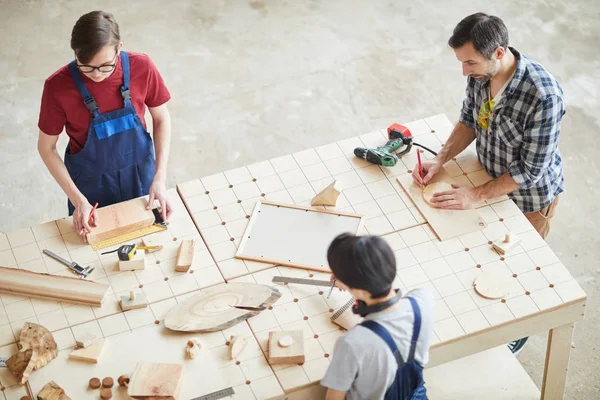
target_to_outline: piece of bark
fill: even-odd
[[[54,381],[50,381],[49,383],[44,386],[38,395],[38,400],[71,400],[60,386],[57,385]]]
[[[33,323],[27,322],[22,327],[18,345],[19,352],[10,357],[5,364],[21,385],[24,385],[27,381],[31,372],[44,366],[57,357],[58,353],[57,345],[51,333],[43,326]]]

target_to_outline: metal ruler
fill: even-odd
[[[92,249],[95,251],[108,247],[133,240],[150,234],[163,231],[167,229],[165,226],[157,225],[155,224],[129,233],[99,242],[95,243],[91,245]]]
[[[194,398],[194,399],[191,400],[215,400],[234,395],[235,393],[232,387],[230,387],[225,389],[219,390],[209,394]]]
[[[288,277],[278,276],[274,276],[271,282],[278,283],[290,283],[310,285],[319,286],[331,287],[333,282],[322,280],[307,279]]]

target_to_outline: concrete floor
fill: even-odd
[[[148,53],[160,69],[173,97],[169,105],[173,121],[173,137],[168,187],[176,183],[386,127],[393,122],[405,122],[439,113],[457,119],[465,87],[460,65],[445,44],[456,23],[471,12],[483,11],[503,17],[511,34],[511,44],[552,71],[564,88],[568,111],[563,122],[561,150],[565,160],[566,188],[548,242],[589,295],[586,318],[576,328],[566,399],[600,399],[599,356],[600,347],[598,285],[600,248],[597,199],[600,195],[598,155],[600,150],[595,136],[600,130],[600,56],[600,1],[580,0],[559,3],[540,0],[495,2],[472,0],[406,2],[345,0],[216,1],[173,0],[170,5],[161,0],[135,1],[82,1],[0,0],[0,30],[3,39],[0,48],[0,231],[7,231],[65,216],[67,200],[46,169],[36,151],[38,111],[44,79],[73,58],[69,45],[71,28],[79,16],[96,8],[113,12],[120,25],[125,49]],[[540,386],[546,336],[533,337],[519,358]],[[66,143],[64,136],[59,142],[61,153]]]

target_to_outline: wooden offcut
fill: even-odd
[[[230,340],[228,351],[229,359],[234,359],[243,351],[246,346],[248,342],[248,336],[232,336]]]
[[[26,270],[10,268],[0,267],[0,292],[16,295],[53,300],[63,302],[87,305],[100,308],[109,288],[109,285],[97,283],[90,281],[72,277],[67,277],[33,272]]]
[[[268,343],[269,355],[269,364],[299,364],[304,363],[305,359],[304,348],[304,334],[302,330],[297,330],[295,331],[275,331],[269,332],[269,339]],[[285,336],[289,336],[291,339],[291,344],[284,347],[279,344],[279,339]]]
[[[521,240],[517,235],[509,232],[507,232],[503,237],[495,241],[492,246],[498,253],[503,255],[513,249],[520,244]]]
[[[100,208],[95,211],[98,219],[98,225],[91,228],[91,232],[87,234],[88,243],[92,244],[117,237],[152,225],[155,221],[154,213],[150,209],[146,209],[147,203],[146,198],[138,198]]]
[[[53,381],[51,381],[44,386],[38,395],[38,400],[70,400],[70,399],[62,388],[57,384]]]
[[[127,271],[144,270],[146,265],[146,258],[144,250],[137,250],[135,254],[131,259],[126,261],[120,260],[119,261],[118,267],[120,271]]]
[[[168,329],[179,331],[210,332],[217,331],[231,327],[253,316],[258,315],[261,311],[250,311],[231,307],[237,305],[260,308],[269,306],[282,296],[278,289],[270,286],[244,282],[219,285],[187,299],[170,310],[165,319],[165,325]]]
[[[358,233],[362,226],[364,218],[360,215],[270,202],[258,201],[237,252],[236,258],[278,265],[282,265],[325,272],[331,272],[326,257],[328,247],[335,237],[342,233]]]
[[[22,385],[26,383],[31,373],[36,370],[44,366],[57,357],[58,353],[57,345],[51,333],[44,327],[34,323],[26,322],[22,328],[18,344],[19,351],[10,357],[6,362],[7,367],[19,382]]]
[[[326,187],[314,197],[311,201],[311,206],[336,206],[337,200],[341,192],[340,188],[336,180],[331,183],[331,184]]]
[[[127,394],[134,399],[159,398],[165,400],[177,400],[178,398],[182,383],[183,368],[183,364],[147,363],[138,363],[129,384]]]
[[[87,347],[75,350],[68,354],[68,358],[92,363],[98,363],[101,356],[103,352],[108,339],[107,338],[103,338],[96,341]]]
[[[423,189],[413,179],[411,174],[403,174],[396,179],[427,221],[440,240],[442,241],[480,230],[485,229],[487,225],[477,210],[473,209],[461,210],[452,210],[436,208],[428,204],[425,200],[423,194]],[[452,183],[452,179],[443,167],[428,184],[428,186],[441,182]]]
[[[144,308],[148,306],[148,302],[146,297],[143,292],[137,293],[132,289],[130,292],[129,296],[120,296],[120,302],[122,311],[126,311],[134,309]]]
[[[187,272],[191,266],[193,262],[195,247],[195,239],[186,239],[182,241],[178,250],[176,261],[175,270],[179,272]]]

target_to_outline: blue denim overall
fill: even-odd
[[[426,389],[424,385],[423,374],[423,367],[415,361],[414,357],[421,326],[421,314],[419,306],[414,298],[408,297],[414,313],[414,322],[410,350],[406,363],[403,359],[390,333],[380,324],[372,320],[363,321],[360,325],[369,329],[384,340],[397,361],[398,366],[393,383],[386,392],[384,400],[427,400]]]
[[[86,143],[81,151],[75,154],[70,154],[70,146],[66,148],[64,161],[67,169],[76,186],[91,204],[97,202],[100,207],[147,195],[155,173],[154,149],[151,137],[144,127],[131,102],[130,91],[130,66],[128,54],[122,51],[120,54],[123,72],[123,85],[120,90],[124,101],[124,108],[101,114],[95,101],[87,89],[74,60],[69,65],[69,70],[73,80],[85,104],[92,114]],[[68,205],[70,216],[74,211],[74,207],[69,200]]]

